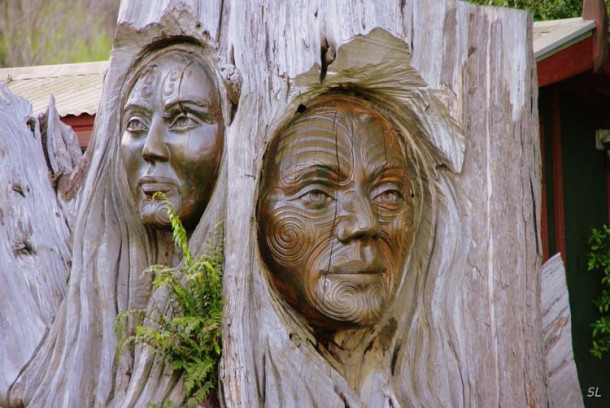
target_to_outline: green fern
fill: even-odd
[[[120,313],[115,320],[115,330],[118,340],[117,359],[129,344],[146,344],[175,370],[183,372],[186,406],[194,406],[209,399],[211,391],[217,389],[218,365],[222,352],[222,310],[224,303],[222,296],[222,270],[224,260],[222,250],[222,224],[217,225],[211,239],[206,243],[205,254],[193,260],[188,245],[187,233],[164,193],[157,192],[153,197],[163,199],[167,207],[168,215],[172,225],[173,239],[176,245],[182,250],[184,262],[178,273],[172,268],[161,265],[153,265],[145,272],[154,274],[153,286],[156,290],[163,289],[169,291],[169,315],[163,312],[158,305],[145,312],[146,325],[137,326],[134,334],[124,337],[128,318],[134,314],[142,315],[143,311],[128,311]]]

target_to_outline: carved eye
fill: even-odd
[[[298,198],[308,205],[314,207],[320,207],[324,206],[333,200],[334,198],[321,189],[313,189],[308,191]]]
[[[400,202],[404,200],[403,194],[397,189],[388,186],[388,187],[377,189],[373,194],[373,201],[378,204],[384,205],[385,204],[395,204]]]
[[[131,117],[127,123],[126,128],[127,131],[134,133],[138,133],[147,131],[147,126],[140,117]]]
[[[170,125],[171,129],[175,130],[184,131],[192,129],[199,126],[200,122],[194,118],[191,114],[183,112],[174,117]]]

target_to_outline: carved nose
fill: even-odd
[[[152,122],[152,123],[148,133],[146,139],[142,152],[143,157],[147,161],[167,161],[169,157],[169,153],[165,141],[167,134],[167,130],[162,119],[156,118]]]
[[[352,240],[365,240],[378,239],[381,234],[381,230],[376,213],[371,202],[362,194],[356,192],[352,192],[346,196],[342,206],[342,210],[338,215],[339,222],[338,224],[337,235],[340,242],[346,243]]]

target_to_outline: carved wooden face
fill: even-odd
[[[378,321],[395,293],[413,237],[413,208],[409,184],[409,173],[402,141],[385,118],[366,103],[351,97],[334,97],[317,104],[298,116],[272,144],[267,154],[258,217],[260,247],[277,291],[315,327],[330,329],[371,326]]]
[[[124,131],[121,142],[121,154],[127,173],[130,187],[134,195],[141,220],[144,224],[157,228],[169,228],[170,224],[163,201],[151,199],[154,192],[160,191],[164,193],[188,230],[195,227],[207,205],[216,181],[221,157],[224,131],[220,106],[219,92],[207,68],[202,61],[184,52],[170,51],[151,61],[137,80],[124,107],[122,127]]]

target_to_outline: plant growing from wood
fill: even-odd
[[[589,272],[597,272],[601,273],[602,294],[598,299],[594,300],[594,304],[598,307],[601,317],[593,323],[591,325],[593,329],[593,346],[589,351],[595,356],[601,359],[610,349],[610,249],[609,245],[610,231],[610,227],[604,225],[599,229],[593,229],[588,239],[589,250],[587,267]]]
[[[218,365],[221,356],[222,332],[222,271],[223,265],[222,242],[222,224],[217,225],[216,231],[207,243],[205,253],[194,260],[188,247],[187,234],[179,218],[164,194],[157,192],[153,198],[165,200],[172,227],[173,239],[176,245],[183,253],[183,261],[178,272],[170,267],[162,265],[153,265],[144,272],[154,274],[153,287],[156,291],[163,290],[167,292],[169,308],[162,310],[156,302],[150,310],[131,310],[120,313],[115,320],[115,330],[118,340],[117,359],[129,345],[145,344],[149,346],[153,351],[171,364],[172,369],[184,372],[185,402],[187,406],[194,406],[209,399],[211,391],[217,389],[218,373]],[[134,335],[125,336],[128,320],[131,315],[144,316],[144,324],[136,327]]]

